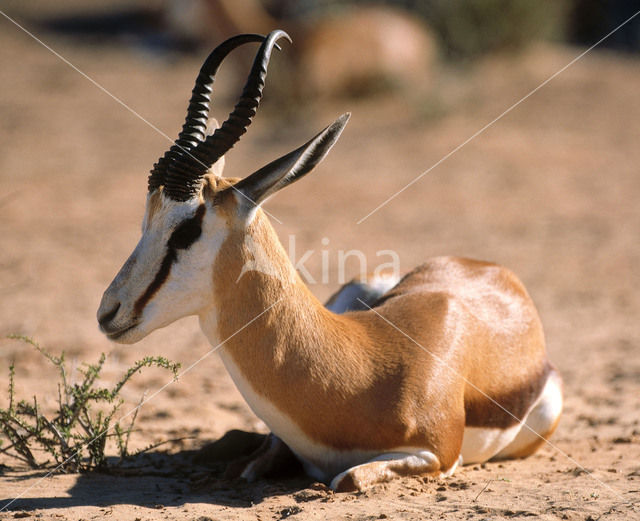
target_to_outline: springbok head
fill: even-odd
[[[279,30],[264,37],[257,35],[240,35],[227,40],[215,49],[204,63],[197,78],[183,127],[175,143],[154,166],[149,176],[146,208],[142,226],[142,236],[133,252],[103,295],[97,315],[101,330],[112,340],[122,343],[134,343],[156,329],[167,325],[184,316],[198,314],[212,306],[213,281],[212,269],[221,246],[231,229],[245,227],[255,217],[256,209],[268,196],[310,171],[325,155],[339,136],[348,118],[344,116],[328,127],[303,146],[239,181],[222,178],[224,155],[246,131],[256,113],[261,97],[271,52],[281,38],[289,39],[287,34]],[[249,42],[262,42],[240,99],[226,121],[218,128],[209,115],[211,88],[218,68],[222,61],[234,48]]]

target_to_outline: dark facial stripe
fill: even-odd
[[[201,204],[193,217],[184,221],[175,228],[167,244],[167,252],[154,279],[144,292],[135,303],[134,307],[134,311],[137,316],[141,315],[144,308],[165,282],[169,276],[173,263],[177,261],[177,251],[180,249],[188,249],[199,237],[201,233],[201,226],[205,211],[205,205]]]

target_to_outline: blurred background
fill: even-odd
[[[13,332],[32,336],[45,345],[84,360],[109,351],[114,373],[144,354],[162,354],[187,365],[209,349],[194,318],[183,320],[131,347],[111,345],[98,331],[95,314],[102,293],[139,239],[148,171],[169,145],[179,131],[196,74],[210,49],[235,33],[286,29],[294,41],[272,57],[263,104],[250,130],[227,156],[227,175],[244,176],[295,147],[346,110],[354,114],[339,143],[316,171],[269,201],[266,207],[284,244],[295,234],[297,252],[314,251],[305,265],[316,280],[322,280],[322,249],[329,253],[330,283],[310,286],[323,301],[337,288],[337,251],[362,250],[371,270],[381,261],[380,250],[395,250],[405,271],[431,256],[453,253],[502,263],[520,275],[538,306],[546,330],[550,354],[566,380],[567,408],[554,442],[585,465],[605,473],[603,478],[623,491],[633,489],[640,442],[640,268],[640,15],[494,123],[486,126],[640,9],[640,0],[403,0],[382,2],[311,0],[113,0],[109,2],[4,0],[0,9],[122,102],[125,107],[4,17],[0,16],[0,337]],[[140,424],[150,438],[168,429],[198,428],[204,437],[216,438],[232,427],[263,429],[234,389],[220,362],[212,359],[166,399],[149,404]],[[239,94],[256,49],[245,46],[226,59],[216,81],[212,114],[223,121]],[[520,497],[532,503],[554,495],[563,487],[590,487],[589,478],[569,471],[567,461],[545,454],[525,468],[558,474],[532,496],[518,488]],[[13,359],[16,363],[18,384],[28,393],[42,385],[40,358],[16,342],[0,339],[0,377]],[[194,393],[206,393],[212,400],[193,400]],[[516,486],[527,485],[523,467]]]
[[[178,60],[183,55],[200,54],[230,36],[246,32],[266,33],[276,27],[285,29],[296,41],[292,51],[285,53],[276,83],[280,94],[300,102],[300,96],[354,96],[400,87],[417,88],[414,83],[425,70],[433,77],[441,66],[449,64],[469,64],[490,54],[520,52],[540,40],[590,46],[633,15],[639,6],[638,2],[626,0],[447,0],[242,0],[117,0],[107,3],[72,0],[61,5],[41,1],[27,2],[9,1],[4,3],[5,8],[35,30],[70,39],[81,45],[126,46],[131,52],[146,53],[162,60]],[[631,23],[618,30],[600,44],[599,48],[635,53],[640,49],[640,31],[637,23]]]

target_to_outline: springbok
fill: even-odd
[[[285,32],[275,30],[266,37],[244,34],[225,41],[206,59],[196,82],[183,128],[176,142],[154,166],[150,175],[140,242],[104,294],[97,315],[101,329],[111,340],[130,344],[186,315],[198,315],[203,332],[214,346],[223,343],[218,352],[235,383],[252,410],[272,431],[262,451],[242,469],[242,476],[250,480],[262,475],[279,452],[290,449],[309,475],[340,491],[361,489],[397,476],[415,475],[449,476],[460,462],[475,463],[495,458],[518,458],[532,454],[555,429],[562,409],[561,378],[546,357],[543,333],[537,311],[521,282],[508,269],[484,262],[458,258],[435,258],[413,270],[364,310],[336,314],[322,305],[300,279],[260,205],[272,194],[307,174],[322,160],[339,137],[350,115],[343,115],[301,147],[240,180],[221,177],[223,156],[246,130],[259,105],[271,51]],[[209,117],[211,85],[223,57],[243,43],[262,41],[240,100],[220,129]],[[349,285],[347,298],[354,304],[361,293]],[[340,312],[351,308],[341,303]]]

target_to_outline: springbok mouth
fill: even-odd
[[[139,325],[139,324],[140,323],[136,322],[131,325],[119,330],[115,331],[112,332],[103,330],[105,334],[110,340],[114,341],[120,338],[129,331],[133,329]]]

